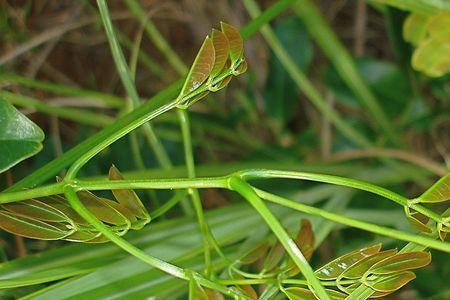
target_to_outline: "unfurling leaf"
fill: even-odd
[[[344,255],[338,258],[327,264],[315,271],[316,276],[321,280],[335,280],[342,273],[356,263],[364,258],[372,255],[379,252],[381,248],[381,243],[376,245],[361,249],[355,251]]]
[[[311,258],[314,250],[315,238],[311,222],[307,219],[302,219],[300,229],[297,235],[294,240],[295,243],[304,256],[308,262]],[[300,270],[296,264],[290,258],[288,265],[286,273],[290,276],[294,276],[298,274]]]
[[[151,219],[141,201],[137,195],[133,190],[120,189],[118,190],[112,190],[113,195],[120,204],[134,214],[136,217],[144,219]],[[120,180],[124,179],[122,175],[117,168],[113,164],[109,171],[109,180]]]
[[[71,234],[73,230],[66,226],[59,226],[59,223],[49,223],[24,217],[22,217],[6,211],[0,211],[0,228],[11,233],[22,236],[30,238],[45,240],[56,240],[61,239]]]
[[[399,289],[405,285],[416,277],[414,273],[409,271],[404,272],[392,274],[392,275],[378,277],[378,278],[372,281],[367,281],[366,284],[371,288],[376,291],[381,292],[393,292]]]
[[[262,243],[258,244],[245,253],[239,260],[240,263],[245,265],[253,263],[264,256],[268,248],[268,244],[266,240]]]
[[[195,282],[195,286],[193,291],[193,299],[196,300],[225,300],[224,296],[220,293],[216,291],[205,288],[199,285]]]
[[[358,279],[362,277],[372,266],[381,261],[396,254],[398,250],[394,249],[383,251],[374,254],[370,256],[364,258],[350,267],[339,276],[338,280],[341,280],[342,278],[351,279]]]
[[[207,80],[211,73],[212,69],[214,65],[215,58],[214,47],[210,37],[206,37],[192,65],[180,94],[179,98],[182,98],[198,88],[199,86]]]
[[[450,173],[448,173],[434,184],[426,191],[419,197],[413,200],[416,202],[424,202],[431,203],[442,202],[450,200]]]
[[[211,77],[215,77],[221,73],[228,59],[229,47],[229,43],[227,38],[225,34],[221,31],[214,29],[212,31],[212,40],[214,48],[215,54],[215,58],[214,65],[211,72]]]
[[[275,269],[279,266],[279,264],[283,258],[285,251],[284,247],[282,245],[279,240],[277,240],[269,252],[264,262],[263,270],[266,272],[271,271]]]
[[[426,225],[428,222],[430,218],[416,211],[412,210],[408,207],[405,207],[405,210],[407,218],[410,223],[413,227],[419,231],[426,233],[431,233],[432,229]]]
[[[222,22],[221,23],[221,27],[222,31],[225,35],[227,38],[229,42],[229,55],[232,65],[236,63],[242,58],[243,54],[243,39],[239,31],[234,27],[226,23]]]
[[[1,205],[2,208],[12,213],[25,217],[42,221],[57,222],[69,222],[69,218],[56,208],[40,200],[32,199],[31,200],[21,201],[23,202],[10,203]]]
[[[381,275],[379,274],[388,274],[410,270],[419,268],[423,267],[427,265],[431,262],[431,254],[427,252],[420,251],[411,252],[399,253],[395,255],[388,257],[381,261],[373,265],[368,272],[371,274]]]

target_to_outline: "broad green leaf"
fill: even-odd
[[[429,20],[429,16],[423,14],[417,13],[413,13],[408,16],[403,25],[403,38],[407,41],[417,46],[421,40],[425,38],[427,31],[427,21]]]
[[[292,300],[315,300],[319,299],[314,295],[314,293],[308,289],[301,288],[297,287],[291,287],[284,289],[284,292],[289,299]],[[328,289],[325,289],[328,295],[330,296],[331,300],[341,300],[346,299],[347,295],[337,291]]]
[[[399,253],[389,257],[379,262],[372,266],[368,272],[371,274],[387,274],[405,271],[419,268],[423,267],[427,265],[431,262],[431,254],[427,252],[419,251],[413,252]]]
[[[85,205],[88,210],[92,213],[100,220],[107,223],[115,225],[126,225],[130,226],[130,221],[121,213],[113,206],[111,206],[111,200],[107,201],[104,199],[98,197],[91,193],[87,191],[78,191],[77,194],[81,202]]]
[[[269,252],[264,262],[263,270],[267,272],[276,269],[279,265],[284,256],[285,252],[285,250],[281,243],[277,240]]]
[[[426,26],[429,34],[431,37],[436,39],[442,43],[446,43],[446,44],[450,43],[450,12],[443,12],[439,14],[430,18]]]
[[[450,200],[450,173],[448,173],[434,184],[417,199],[421,202],[426,202],[430,203],[441,202]]]
[[[58,223],[54,223],[52,224],[15,215],[9,212],[5,211],[0,211],[0,228],[11,233],[22,236],[30,238],[45,240],[56,240],[61,239],[72,233],[71,232],[70,229],[66,227],[64,231],[64,227],[57,227]]]
[[[44,134],[42,130],[14,107],[5,100],[0,98],[0,173],[10,168],[21,161],[34,155],[39,152],[42,148],[41,142],[44,140]]]
[[[390,275],[378,277],[378,278],[372,281],[367,281],[365,284],[374,290],[380,292],[393,292],[399,289],[415,278],[417,278],[413,272],[405,271],[407,272],[398,273]]]
[[[250,264],[255,262],[261,258],[266,254],[268,247],[268,243],[269,242],[265,241],[263,242],[258,244],[253,247],[243,255],[242,256],[239,260],[240,263],[245,265]]]
[[[32,219],[36,219],[41,221],[58,222],[68,222],[70,218],[57,209],[46,203],[40,200],[32,199],[31,200],[21,201],[23,202],[10,203],[1,205],[2,208],[17,215],[20,215]]]
[[[226,23],[222,22],[221,23],[221,27],[222,31],[225,35],[227,37],[229,44],[229,55],[232,65],[233,65],[241,59],[243,55],[243,39],[238,29]]]
[[[442,76],[450,71],[450,43],[443,43],[434,37],[422,42],[419,46],[414,52],[412,59],[412,64],[413,68],[424,73],[428,76],[433,77],[438,77]]]
[[[392,256],[398,252],[395,248],[390,250],[382,251],[374,254],[370,256],[364,258],[350,267],[341,274],[338,279],[339,281],[343,278],[350,279],[358,279],[362,277],[372,266],[382,260]]]
[[[350,267],[359,261],[367,257],[379,252],[381,248],[381,243],[376,245],[354,251],[350,253],[344,255],[334,260],[315,271],[316,276],[321,280],[334,280],[342,273]]]
[[[179,96],[180,99],[189,94],[196,89],[207,80],[210,75],[215,61],[214,47],[210,37],[206,37],[191,67]]]
[[[221,73],[226,63],[228,58],[229,48],[229,43],[227,38],[225,34],[221,31],[214,29],[212,31],[212,41],[214,48],[215,54],[215,58],[214,65],[211,72],[211,77],[213,78]]]
[[[122,189],[117,190],[112,190],[113,195],[120,204],[131,212],[137,217],[144,219],[149,219],[150,217],[147,212],[147,211],[139,198],[136,193],[132,190]],[[124,179],[122,175],[117,168],[113,164],[109,171],[109,180],[120,180]]]

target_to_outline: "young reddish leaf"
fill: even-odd
[[[214,64],[215,58],[214,47],[212,42],[210,38],[206,37],[196,57],[188,74],[182,89],[179,96],[180,99],[197,89],[200,85],[206,81],[210,75]]]
[[[381,248],[381,243],[376,245],[354,251],[350,253],[344,255],[334,260],[315,271],[316,276],[321,280],[335,280],[342,273],[350,267],[359,261],[368,256],[378,253]]]
[[[0,228],[11,233],[22,236],[30,238],[45,240],[56,240],[61,239],[72,233],[69,228],[65,228],[67,230],[63,230],[64,226],[57,226],[58,223],[52,224],[15,215],[12,213],[5,211],[0,211]]]
[[[284,289],[284,292],[289,299],[292,300],[315,300],[320,299],[315,296],[313,292],[308,289],[301,288],[297,287],[291,287]],[[337,291],[329,289],[325,289],[331,300],[341,300],[346,299],[347,295]]]
[[[280,243],[278,239],[269,252],[264,262],[263,270],[267,272],[276,269],[279,265],[285,253],[285,250],[281,243]]]
[[[247,61],[244,58],[243,60],[239,65],[234,71],[233,73],[236,77],[237,76],[246,72],[248,67]]]
[[[258,298],[256,291],[255,291],[251,285],[236,285],[236,288],[240,290],[240,291],[251,299],[257,300]],[[230,272],[230,277],[233,279],[244,279],[244,277],[234,272]]]
[[[46,203],[35,199],[25,201],[5,204],[4,203],[1,207],[8,211],[18,215],[33,219],[44,221],[55,222],[68,222],[69,218],[57,209]]]
[[[397,249],[389,249],[391,250],[382,251],[372,255],[364,258],[350,267],[346,270],[339,276],[338,280],[342,280],[343,278],[350,279],[358,279],[362,277],[372,266],[382,260],[392,256],[397,253]]]
[[[228,57],[229,49],[229,43],[227,38],[225,34],[221,31],[214,29],[212,31],[212,40],[214,48],[215,54],[215,58],[214,65],[211,72],[211,77],[213,78],[220,74],[227,61]]]
[[[194,300],[225,300],[224,296],[218,292],[205,288],[202,287],[196,284],[194,291]]]
[[[253,263],[259,259],[264,256],[268,248],[268,243],[269,242],[265,241],[263,242],[258,244],[253,247],[244,254],[239,260],[240,263],[246,265]]]
[[[60,211],[69,218],[75,223],[79,225],[85,226],[89,226],[91,224],[85,220],[74,211],[72,207],[70,207],[65,198],[62,197],[58,195],[52,195],[54,196],[50,196],[43,198],[39,198],[43,200],[42,201]]]
[[[308,219],[302,219],[300,229],[294,241],[296,245],[297,245],[304,256],[308,261],[311,259],[314,249],[315,238],[314,233],[312,230],[312,225]],[[291,277],[297,275],[300,271],[296,264],[291,260],[289,260],[286,273]]]
[[[123,189],[116,190],[112,190],[113,195],[120,204],[127,209],[137,217],[144,219],[148,219],[150,218],[144,206],[141,201],[137,195],[133,190]],[[124,179],[122,175],[114,165],[109,168],[109,180],[120,180]]]
[[[232,79],[232,75],[228,75],[230,76],[225,77],[221,82],[217,84],[217,90],[219,90],[227,86],[231,80]]]
[[[426,202],[430,203],[441,202],[450,200],[450,173],[449,173],[443,177],[434,184],[417,199],[421,202]]]
[[[378,292],[393,292],[399,289],[405,285],[416,277],[414,273],[409,271],[405,271],[407,272],[398,273],[386,276],[379,277],[375,280],[366,282],[366,285]]]
[[[100,221],[115,225],[126,225],[130,226],[130,222],[127,218],[111,205],[111,203],[102,199],[87,191],[78,191],[77,194],[81,201],[91,213],[93,213]]]
[[[233,65],[238,61],[240,60],[243,55],[243,39],[238,29],[226,23],[222,22],[221,23],[221,27],[222,31],[226,36],[229,42],[230,48],[229,52],[229,56],[231,60],[232,65]]]
[[[431,262],[431,254],[427,252],[419,251],[413,252],[399,253],[389,257],[379,262],[372,266],[368,272],[371,274],[387,274],[405,271],[419,268],[423,267],[427,265]]]

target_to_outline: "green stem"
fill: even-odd
[[[209,278],[211,274],[211,259],[208,234],[209,233],[208,226],[205,220],[201,201],[199,193],[197,189],[187,189],[190,195],[193,202],[199,225],[202,237],[203,250],[205,259],[205,277]],[[177,114],[181,128],[183,140],[184,151],[185,157],[185,161],[187,168],[188,174],[188,178],[193,179],[196,177],[195,170],[194,156],[192,150],[192,143],[191,138],[189,116],[187,110],[178,109]]]
[[[229,188],[241,194],[260,214],[277,237],[281,243],[307,280],[315,292],[322,300],[328,300],[330,299],[320,282],[315,275],[313,270],[295,243],[290,237],[267,206],[255,192],[251,186],[241,179],[236,177],[231,177],[229,180]]]
[[[376,225],[356,220],[332,213],[328,212],[324,210],[299,203],[284,198],[255,188],[255,192],[262,198],[268,201],[309,214],[320,216],[329,220],[349,226],[396,239],[410,242],[442,251],[450,253],[450,243],[443,242],[419,235],[404,232],[397,230]]]
[[[33,98],[17,94],[12,93],[7,91],[0,91],[0,96],[12,104],[25,107],[34,109],[40,112],[57,116],[66,119],[71,120],[83,124],[96,127],[103,127],[112,123],[114,119],[109,116],[98,113],[93,112],[85,109],[85,110],[74,108],[58,106],[47,103]]]
[[[268,178],[282,178],[306,180],[331,184],[362,190],[376,194],[393,201],[405,207],[409,207],[429,217],[437,222],[442,222],[442,217],[423,206],[415,204],[411,204],[409,199],[396,193],[382,187],[369,183],[360,180],[354,179],[331,175],[310,173],[306,172],[285,171],[275,170],[246,170],[238,173],[243,179]]]

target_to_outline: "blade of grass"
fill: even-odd
[[[106,115],[85,110],[74,108],[64,107],[52,105],[48,103],[29,97],[17,94],[12,93],[7,91],[0,91],[0,97],[4,98],[7,101],[14,105],[35,109],[37,111],[53,115],[80,123],[96,127],[103,127],[108,125],[112,123],[114,119]]]
[[[401,138],[395,131],[391,122],[383,110],[372,92],[362,78],[351,56],[339,40],[336,35],[327,23],[321,14],[312,2],[308,0],[297,0],[293,6],[294,10],[304,22],[312,36],[316,39],[321,48],[334,65],[341,77],[362,103],[363,107],[367,108],[374,120],[384,132],[391,142],[398,145],[400,144]]]

